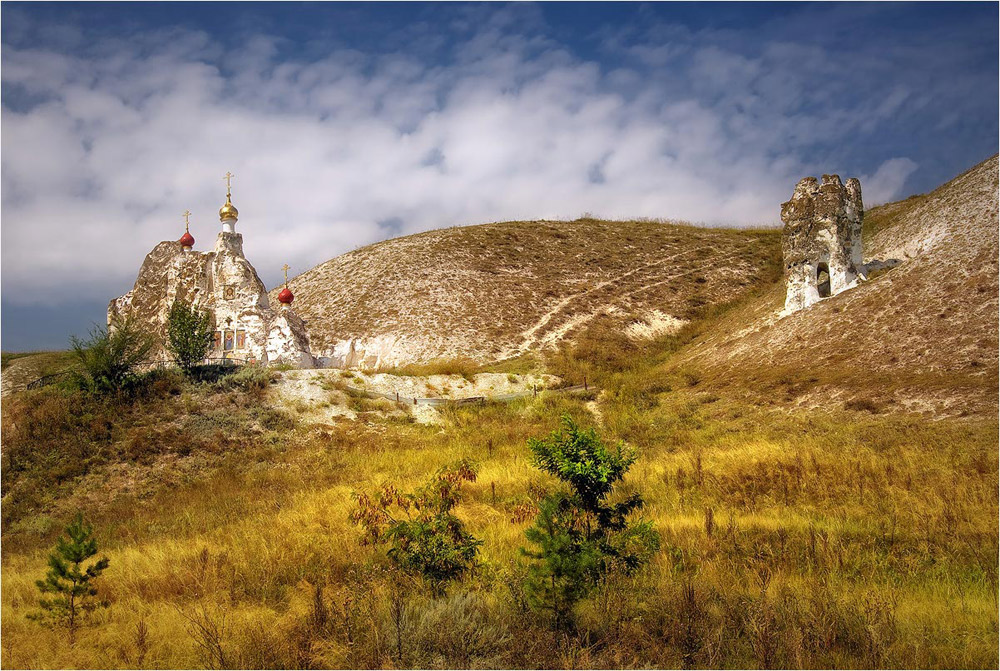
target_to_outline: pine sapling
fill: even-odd
[[[43,610],[32,618],[67,627],[71,645],[75,643],[75,637],[83,615],[108,604],[96,600],[97,590],[94,582],[109,565],[109,560],[106,556],[85,567],[85,562],[97,554],[98,549],[91,525],[85,522],[79,513],[65,531],[66,536],[59,538],[55,547],[48,557],[49,568],[44,579],[36,581],[37,588],[44,594],[53,594],[52,598],[43,598],[38,602]]]

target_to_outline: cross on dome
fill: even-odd
[[[182,215],[185,220],[185,232],[179,240],[183,251],[190,251],[196,241],[189,231],[189,218],[191,213],[186,209]]]
[[[227,184],[227,189],[226,202],[219,212],[220,220],[223,224],[223,231],[231,233],[234,232],[235,224],[238,219],[238,210],[233,205],[231,201],[231,179],[236,176],[228,171],[223,178]]]
[[[285,282],[284,281],[285,286],[277,296],[278,300],[282,305],[283,307],[287,307],[294,301],[294,295],[288,286],[287,272],[290,267],[286,262],[282,268],[284,272]]]

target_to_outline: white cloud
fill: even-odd
[[[834,70],[818,48],[775,43],[750,56],[707,45],[682,30],[676,44],[632,46],[632,56],[665,68],[646,71],[625,63],[607,71],[540,37],[513,35],[499,13],[454,47],[455,59],[430,63],[402,53],[374,56],[337,48],[313,60],[280,60],[281,41],[266,35],[249,36],[238,53],[223,53],[208,33],[162,30],[129,40],[107,41],[72,56],[5,45],[3,83],[39,104],[3,108],[3,276],[6,299],[30,288],[30,301],[55,303],[71,297],[108,298],[130,287],[144,254],[160,240],[177,238],[184,231],[180,213],[189,207],[198,249],[210,248],[219,229],[217,211],[224,199],[223,173],[235,172],[234,194],[247,253],[267,283],[276,282],[286,261],[299,273],[335,255],[384,237],[386,221],[401,222],[401,234],[439,227],[518,218],[572,218],[585,211],[606,217],[658,217],[740,225],[777,224],[779,204],[811,166],[798,157],[820,132],[830,142],[858,129],[858,111],[838,102],[836,93],[809,84],[817,74],[796,67],[805,62],[827,77]],[[917,165],[907,158],[887,160],[865,184],[865,193],[886,200],[896,195]],[[884,118],[904,103],[907,90],[901,88],[866,107]]]
[[[866,207],[872,206],[888,202],[900,195],[901,190],[907,179],[918,167],[917,163],[906,157],[888,159],[882,163],[871,177],[862,177],[863,196]]]

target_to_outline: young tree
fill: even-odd
[[[147,360],[154,345],[153,337],[142,330],[131,316],[125,319],[115,318],[109,328],[97,326],[92,330],[88,339],[84,340],[72,336],[70,342],[74,353],[81,365],[83,372],[81,379],[83,386],[97,392],[118,391],[135,377],[135,370],[139,365]]]
[[[206,356],[212,343],[213,331],[210,314],[180,299],[176,299],[172,305],[168,317],[168,349],[179,366],[187,373]]]
[[[642,567],[659,547],[659,535],[646,520],[629,523],[629,517],[644,505],[641,495],[635,494],[616,504],[606,503],[616,483],[620,481],[636,458],[635,452],[618,445],[612,450],[607,447],[593,429],[583,430],[567,414],[561,418],[563,426],[544,439],[528,439],[536,466],[554,475],[569,485],[569,491],[558,491],[543,498],[535,525],[525,531],[527,540],[537,546],[536,550],[521,549],[525,555],[535,560],[530,568],[527,586],[528,601],[537,609],[551,611],[557,629],[570,625],[573,606],[614,569],[628,574]]]
[[[44,611],[35,619],[47,619],[67,627],[71,644],[75,643],[75,637],[82,615],[93,610],[101,604],[93,599],[98,593],[93,581],[109,566],[109,558],[102,558],[84,568],[83,563],[97,554],[97,545],[91,525],[84,522],[82,515],[78,514],[74,520],[65,530],[66,537],[60,537],[48,560],[49,567],[45,579],[36,581],[37,588],[44,594],[55,594],[51,599],[41,598],[39,603]]]
[[[363,492],[358,497],[358,507],[351,515],[351,520],[365,528],[366,534],[363,544],[388,544],[388,557],[403,571],[422,576],[429,581],[435,594],[441,595],[448,582],[459,577],[473,566],[481,542],[466,531],[463,523],[451,512],[461,499],[461,484],[466,481],[475,481],[476,474],[469,462],[463,461],[451,467],[440,469],[425,486],[410,494],[401,493],[393,485],[386,485],[374,499]]]

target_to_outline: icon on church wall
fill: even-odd
[[[213,333],[212,344],[212,349],[217,350],[220,348],[222,340],[222,331],[216,331]]]
[[[245,348],[245,330],[236,330],[236,342],[235,347],[238,351]]]
[[[226,286],[224,289],[224,300],[230,300],[235,299],[235,286]]]
[[[225,330],[224,335],[224,350],[229,351],[233,350],[234,346],[234,332],[231,330]]]

